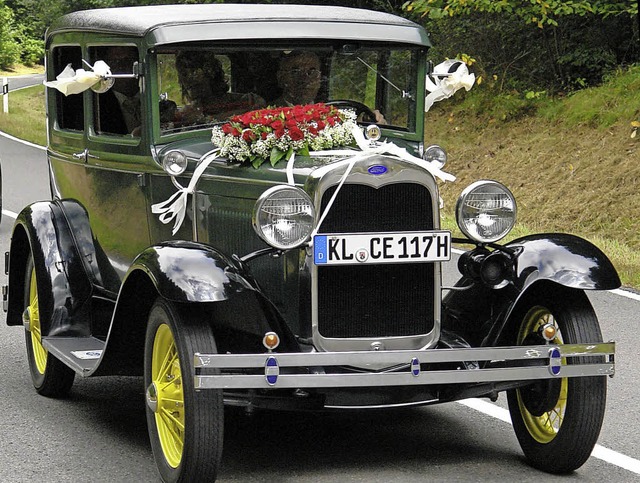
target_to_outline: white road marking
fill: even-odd
[[[2,214],[14,219],[17,219],[18,214],[8,210],[2,210]]]
[[[21,143],[30,147],[31,147],[45,151],[46,151],[46,147],[29,142],[15,137],[2,131],[0,131],[0,135],[13,141]]]
[[[640,475],[640,461],[597,444],[594,448],[591,456],[634,473]],[[487,401],[476,399],[466,399],[457,402],[458,403],[507,423],[511,424],[511,418],[508,410],[493,404]]]

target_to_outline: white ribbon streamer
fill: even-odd
[[[430,92],[425,98],[425,113],[429,110],[434,103],[451,97],[457,91],[463,87],[467,92],[471,89],[475,81],[475,75],[469,73],[467,66],[464,62],[457,60],[447,60],[436,66],[431,75],[434,80],[427,76],[426,81],[426,89]]]
[[[365,138],[363,133],[358,127],[354,127],[352,133],[360,151],[349,149],[337,150],[315,151],[309,153],[311,157],[332,156],[346,156],[349,163],[311,236],[312,238],[318,231],[329,211],[340,190],[356,163],[376,155],[387,154],[417,165],[444,181],[454,181],[456,177],[441,170],[434,165],[422,159],[409,154],[407,150],[389,142],[377,143],[372,143]],[[201,176],[210,163],[218,157],[220,149],[216,148],[202,156],[187,187],[182,187],[166,201],[151,205],[152,213],[160,215],[159,219],[163,224],[167,224],[174,220],[172,235],[176,234],[184,220],[187,208],[188,195],[195,193],[195,188]],[[294,173],[295,152],[293,153],[286,166],[287,184],[295,186]]]
[[[101,61],[96,61],[90,72],[83,69],[74,70],[69,63],[62,72],[57,76],[55,81],[44,81],[43,84],[48,87],[54,88],[61,92],[66,96],[80,93],[90,88],[106,76],[111,75],[111,71],[109,67],[105,62]]]
[[[156,214],[160,214],[159,219],[163,224],[167,224],[175,220],[172,231],[172,235],[175,235],[180,228],[184,220],[186,213],[189,194],[194,194],[197,183],[205,170],[213,160],[217,159],[218,155],[219,149],[215,149],[202,156],[187,187],[182,187],[168,199],[163,202],[151,205],[152,213]]]
[[[309,153],[311,157],[328,156],[349,156],[349,163],[336,188],[311,235],[311,241],[317,233],[328,213],[342,186],[357,162],[366,159],[375,155],[388,154],[399,158],[405,161],[413,163],[421,167],[434,176],[439,178],[444,181],[455,181],[456,177],[441,170],[429,162],[408,153],[407,150],[389,142],[377,143],[372,143],[366,139],[361,130],[357,126],[351,131],[357,144],[361,151],[347,150],[338,150],[314,151]],[[295,185],[293,172],[295,152],[288,161],[286,171],[288,184]]]

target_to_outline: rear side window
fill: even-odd
[[[82,94],[74,94],[67,96],[56,90],[55,93],[56,103],[56,121],[58,128],[65,130],[73,130],[82,131],[84,126],[83,98]],[[84,68],[82,61],[82,52],[80,46],[61,46],[53,49],[52,52],[53,71],[56,76],[63,72],[67,66],[75,70]],[[53,81],[55,77],[47,80]]]
[[[141,99],[138,79],[132,78],[116,78],[113,87],[104,93],[92,93],[93,103],[93,123],[96,134],[123,135],[138,137],[141,131],[142,118],[141,113]],[[133,46],[114,45],[91,48],[90,55],[92,64],[99,60],[105,61],[114,75],[132,74],[134,63],[138,61],[138,49]]]

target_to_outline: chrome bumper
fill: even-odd
[[[280,353],[250,354],[194,354],[195,389],[306,388],[323,388],[459,384],[548,379],[562,377],[613,376],[615,371],[614,359],[615,342],[606,343],[473,348],[438,349],[407,351]],[[373,370],[364,372],[328,373],[323,369],[333,366],[357,367],[360,372],[369,365],[388,368],[386,372]],[[421,364],[446,364],[459,363],[460,369],[448,369],[421,370]],[[574,357],[585,357],[587,361],[576,364],[567,363]],[[239,373],[248,369],[259,370],[257,374]],[[303,369],[306,373],[290,373],[292,369]],[[507,362],[510,367],[496,367]],[[588,361],[599,355],[600,360]]]

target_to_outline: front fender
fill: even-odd
[[[510,242],[507,247],[517,250],[514,285],[521,291],[537,280],[549,280],[567,287],[588,290],[610,290],[620,287],[621,283],[617,272],[608,258],[600,249],[588,241],[577,236],[566,234],[541,234],[523,237]]]
[[[469,287],[465,290],[449,292],[443,301],[443,328],[459,334],[468,340],[473,346],[488,346],[497,344],[508,320],[519,300],[537,283],[552,283],[579,290],[611,290],[619,287],[621,283],[618,274],[608,258],[599,248],[584,239],[569,234],[541,234],[518,238],[505,246],[513,251],[513,273],[509,284],[503,288],[495,290],[463,276],[457,283],[457,287]]]
[[[129,270],[124,283],[131,274],[141,270],[152,280],[158,293],[166,299],[175,302],[215,302],[229,299],[232,295],[247,290],[259,290],[234,261],[221,252],[209,246],[194,242],[178,241],[164,243],[150,247],[137,256]]]
[[[146,325],[152,305],[158,296],[194,310],[199,310],[204,322],[211,324],[219,352],[244,353],[260,353],[266,351],[262,345],[262,338],[266,332],[274,331],[280,335],[282,351],[296,352],[300,350],[295,337],[276,308],[265,296],[256,284],[247,269],[211,246],[185,241],[175,241],[149,247],[135,259],[124,280],[119,293],[103,358],[94,375],[120,374],[135,375],[141,374]]]

